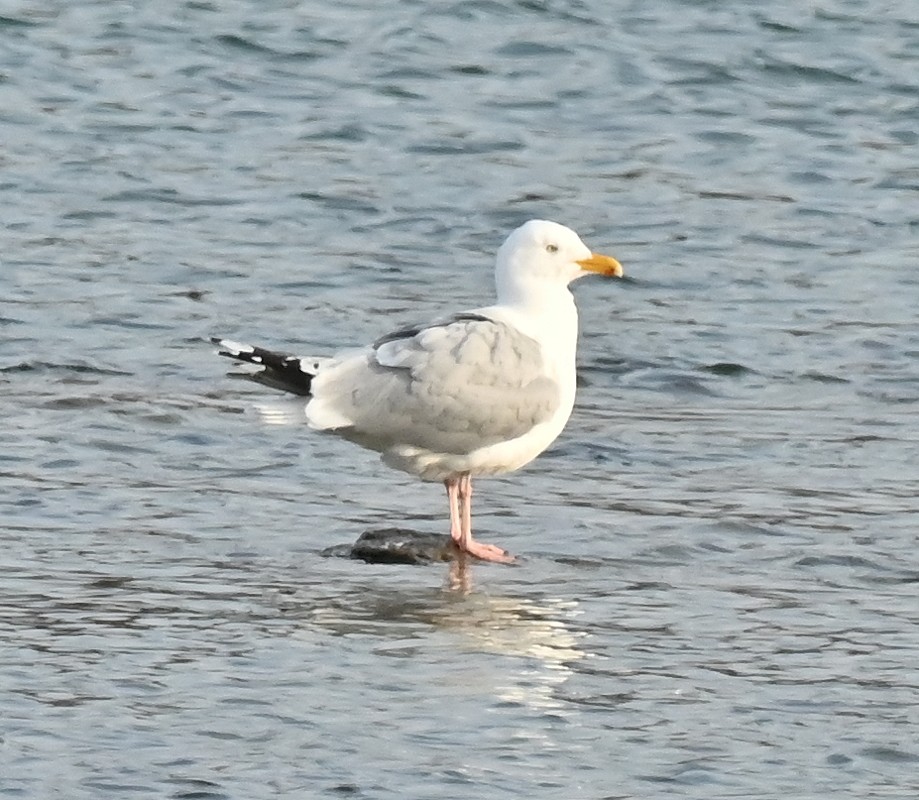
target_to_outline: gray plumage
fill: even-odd
[[[560,403],[560,386],[546,375],[541,348],[536,341],[508,325],[477,314],[465,314],[425,327],[407,328],[380,338],[370,350],[324,367],[315,378],[308,416],[317,427],[329,428],[374,450],[384,450],[394,445],[406,445],[446,453],[465,454],[485,446],[518,437],[550,418]],[[325,408],[337,419],[325,419]]]

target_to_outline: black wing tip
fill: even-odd
[[[274,388],[300,395],[309,396],[314,374],[304,369],[304,363],[299,357],[265,349],[219,337],[210,337],[211,343],[218,346],[217,354],[235,361],[262,367],[260,372],[243,376],[252,380]]]

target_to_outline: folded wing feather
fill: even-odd
[[[484,446],[516,438],[552,416],[561,401],[558,383],[545,375],[541,349],[537,342],[508,325],[470,313],[427,327],[408,328],[385,337],[363,353],[324,365],[312,382],[313,399],[307,408],[307,416],[314,427],[334,430],[373,449],[384,450],[395,445],[408,445],[448,453],[467,453]]]

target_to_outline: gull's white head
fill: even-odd
[[[496,279],[499,299],[508,302],[548,290],[560,291],[572,281],[591,273],[620,277],[624,273],[617,259],[592,252],[570,228],[554,222],[543,220],[530,220],[512,232],[501,246],[497,254]]]

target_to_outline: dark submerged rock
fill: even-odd
[[[454,561],[458,555],[456,549],[449,535],[420,532],[396,528],[364,531],[353,545],[338,545],[325,549],[322,554],[326,556],[348,557],[374,563],[425,564]]]

